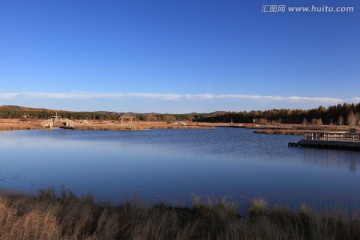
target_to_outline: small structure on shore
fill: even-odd
[[[49,119],[43,122],[42,121],[42,125],[41,123],[42,127],[47,128],[51,128],[53,127],[55,123],[59,122],[61,119],[61,118],[58,114],[57,116],[57,111],[56,114]]]
[[[290,142],[288,144],[289,147],[300,147],[323,148],[329,149],[348,150],[353,150],[360,151],[360,134],[356,132],[356,129],[350,129],[350,132],[345,132],[311,133],[304,133],[304,139],[297,142],[298,143]]]
[[[49,119],[41,123],[42,127],[47,128],[51,128],[57,123],[61,123],[63,124],[59,127],[61,128],[68,129],[74,129],[75,125],[75,122],[67,118],[63,118],[58,115],[57,114],[57,113]]]
[[[119,118],[119,119],[121,123],[121,124],[126,123],[133,123],[131,122],[135,121],[136,117],[135,114],[131,113],[126,113],[122,114]]]
[[[51,119],[49,119],[41,123],[42,127],[45,128],[52,128],[54,124],[53,120]]]
[[[58,114],[57,116],[57,111],[56,114],[53,116],[52,117],[54,123],[55,123],[61,120],[62,119]]]
[[[20,121],[24,121],[29,122],[28,116],[29,117],[27,114],[23,114],[20,120]]]
[[[185,121],[176,121],[171,124],[175,125],[179,125],[186,126],[189,124]]]
[[[81,124],[87,124],[89,122],[85,119],[86,120],[82,119],[78,122]]]
[[[69,129],[74,129],[75,123],[72,121],[68,119],[63,119],[65,120],[61,121],[63,124],[64,125],[60,126],[60,128]]]

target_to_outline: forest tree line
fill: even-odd
[[[257,123],[261,124],[274,123],[299,124],[333,125],[339,125],[360,126],[360,103],[354,104],[349,104],[345,103],[327,107],[322,106],[310,110],[274,109],[262,111],[258,111],[228,112],[223,114],[206,116],[202,116],[196,120],[202,122],[216,122],[227,123],[231,122],[236,123]]]
[[[114,113],[106,112],[77,112],[58,110],[41,109],[35,108],[30,108],[15,106],[0,106],[0,118],[21,118],[25,115],[30,119],[48,119],[56,114],[63,118],[67,118],[77,120],[83,119],[90,120],[113,120],[118,119],[118,114]]]
[[[112,112],[78,112],[59,110],[42,109],[34,108],[29,108],[17,106],[0,106],[0,118],[17,118],[22,119],[25,115],[29,119],[48,119],[56,114],[60,117],[75,120],[119,120],[119,117],[124,113]],[[138,121],[163,121],[167,122],[178,121],[190,121],[193,119],[192,114],[169,114],[147,113],[134,113],[134,115]]]
[[[162,121],[166,122],[179,121],[209,122],[228,123],[252,123],[265,124],[272,123],[277,124],[281,123],[292,124],[313,124],[320,125],[324,124],[329,125],[339,125],[360,126],[360,103],[354,104],[349,104],[345,103],[327,107],[321,106],[310,110],[290,109],[273,109],[262,111],[221,112],[208,113],[174,114],[144,113],[134,113],[137,121]],[[0,118],[21,118],[25,115],[30,119],[48,119],[57,114],[61,117],[76,120],[118,120],[123,113],[111,112],[78,112],[20,107],[18,106],[0,106]]]

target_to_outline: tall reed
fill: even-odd
[[[70,191],[63,189],[59,195],[52,189],[41,190],[37,195],[4,193],[0,194],[0,239],[134,239],[138,240],[185,239],[273,239],[360,239],[360,217],[356,214],[348,219],[340,212],[317,213],[312,211],[305,205],[301,205],[297,211],[293,211],[286,207],[279,207],[269,206],[264,199],[254,199],[249,205],[247,216],[240,216],[234,203],[227,203],[226,198],[216,201],[206,200],[196,197],[191,207],[166,205],[162,203],[149,207],[138,201],[128,201],[118,205],[101,203],[96,203],[91,196],[78,197]]]

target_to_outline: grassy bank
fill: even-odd
[[[78,197],[68,191],[64,191],[57,196],[53,189],[41,191],[37,196],[21,194],[14,194],[4,193],[0,195],[0,239],[153,239],[272,239],[360,239],[360,219],[359,215],[352,218],[346,218],[340,213],[314,213],[305,206],[300,206],[298,211],[294,212],[284,207],[269,207],[263,199],[254,200],[250,203],[247,216],[240,216],[237,211],[236,205],[227,203],[223,200],[214,203],[208,202],[204,203],[198,198],[194,199],[192,207],[177,207],[160,204],[150,207],[134,201],[116,205],[95,203],[92,197]]]
[[[269,134],[273,134],[296,135],[302,135],[305,133],[312,133],[319,132],[317,133],[330,132],[349,132],[350,128],[349,126],[326,125],[301,125],[292,124],[270,125],[248,125],[250,124],[244,126],[248,128],[254,129],[254,133]],[[360,128],[356,128],[359,132]]]
[[[17,130],[24,130],[37,129],[41,129],[41,121],[34,121],[30,123],[27,121],[21,121],[17,119],[0,119],[0,131]]]
[[[129,124],[122,124],[118,121],[108,121],[88,120],[86,124],[82,123],[79,121],[73,120],[74,126],[72,127],[76,130],[109,130],[113,131],[124,130],[133,130],[156,129],[212,129],[214,124],[210,124],[202,123],[201,124],[195,123],[188,123],[188,125],[175,124],[166,122],[154,122],[136,121]],[[37,119],[32,119],[28,121],[21,121],[18,119],[0,119],[0,130],[20,130],[41,129],[45,129],[42,125],[45,120]],[[62,122],[56,122],[53,127],[56,128],[64,126]]]
[[[86,124],[76,120],[73,121],[75,130],[109,130],[113,131],[124,130],[133,130],[156,129],[211,129],[215,127],[230,127],[237,128],[239,127],[253,129],[254,133],[271,134],[303,135],[305,133],[316,132],[350,131],[348,126],[324,125],[312,125],[290,124],[267,124],[263,125],[257,124],[237,124],[223,123],[187,122],[187,125],[177,124],[166,122],[156,122],[136,121],[129,124],[122,124],[118,121],[102,120],[88,120]],[[0,119],[0,130],[18,130],[41,129],[45,129],[42,125],[45,120],[37,119],[33,119],[29,121],[21,121],[18,119]],[[63,125],[63,123],[59,122],[54,125],[55,129]],[[360,132],[360,128],[356,129]]]

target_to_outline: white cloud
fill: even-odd
[[[63,93],[26,92],[17,93],[0,93],[0,99],[5,99],[7,100],[25,98],[33,98],[56,99],[60,100],[65,99],[83,100],[96,99],[109,99],[132,98],[143,98],[167,101],[182,101],[186,100],[191,101],[225,100],[230,100],[234,101],[239,100],[248,100],[270,102],[313,102],[334,104],[348,101],[347,99],[324,97],[310,97],[292,96],[288,97],[276,96],[251,95],[235,94],[192,94],[150,93],[93,93],[85,92]],[[360,98],[351,98],[350,101],[360,101]]]
[[[303,97],[291,96],[293,97],[283,98],[283,100],[288,100],[294,102],[306,102],[310,101],[315,102],[334,103],[332,104],[336,103],[348,101],[345,99],[337,98],[333,98],[309,97]]]
[[[32,92],[29,92],[25,93],[19,94],[19,96],[27,98],[43,98],[60,99],[81,99],[86,98],[86,94],[76,93],[50,93]]]
[[[199,94],[148,93],[126,93],[114,92],[110,93],[98,92],[60,92],[56,93],[38,92],[12,92],[11,91],[0,91],[0,105],[16,105],[42,108],[63,109],[83,111],[94,111],[103,110],[116,111],[159,112],[184,113],[185,112],[210,112],[220,110],[233,111],[256,110],[262,110],[274,108],[291,108],[308,109],[317,107],[321,105],[327,106],[342,103],[347,103],[360,102],[360,97],[346,98],[318,97],[299,96],[259,95],[235,94],[213,94],[209,93]]]
[[[125,96],[134,97],[147,98],[163,100],[178,100],[183,99],[185,95],[173,94],[167,94],[149,93],[129,93],[122,95]]]
[[[0,99],[7,100],[9,100],[17,98],[19,95],[18,93],[0,93]]]

